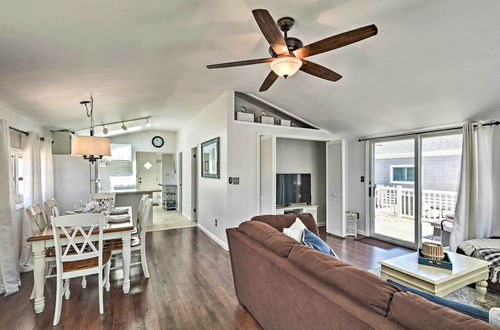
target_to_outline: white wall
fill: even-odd
[[[259,213],[258,202],[258,146],[257,139],[260,134],[274,134],[286,138],[299,137],[311,140],[320,140],[324,141],[337,138],[324,131],[276,126],[243,124],[234,121],[233,104],[234,92],[225,92],[210,104],[199,114],[177,132],[177,150],[182,153],[182,210],[185,216],[190,217],[191,209],[191,148],[200,147],[200,143],[219,136],[221,140],[220,150],[221,154],[220,164],[221,168],[221,175],[220,179],[201,178],[198,173],[198,197],[197,214],[199,227],[205,231],[222,246],[227,246],[225,228],[235,227]],[[229,185],[228,176],[240,178],[240,185]],[[214,223],[214,219],[218,219],[218,227]],[[198,158],[197,167],[201,166]]]
[[[305,173],[311,173],[311,203],[319,206],[317,220],[319,224],[326,224],[326,171],[326,147],[325,142],[314,141],[306,140],[278,138],[276,142],[276,174]]]
[[[240,185],[229,185],[228,190],[228,227],[236,227],[242,222],[248,220],[259,213],[258,170],[258,136],[262,134],[273,134],[278,137],[287,138],[295,138],[322,141],[339,139],[337,137],[325,131],[320,130],[306,129],[268,125],[261,125],[241,123],[234,120],[233,107],[228,110],[227,116],[228,120],[228,176],[233,177],[240,177]],[[231,104],[235,94],[231,93]]]
[[[227,166],[228,148],[227,121],[227,113],[230,100],[228,92],[225,92],[207,106],[194,118],[182,127],[177,133],[177,150],[182,153],[182,213],[190,219],[191,213],[191,150],[194,146],[199,148],[201,143],[216,137],[220,137],[220,179],[208,178],[203,178],[198,175],[198,192],[197,219],[199,227],[206,232],[223,246],[227,244],[225,233],[227,214],[227,186],[228,170]],[[196,166],[200,165],[199,158]],[[215,219],[217,219],[217,227],[215,224]]]
[[[366,222],[365,202],[367,195],[365,183],[361,183],[361,176],[365,176],[365,180],[367,178],[365,175],[365,142],[359,142],[356,140],[346,141],[347,160],[346,165],[346,186],[347,202],[346,206],[347,210],[358,212],[360,216],[358,220],[358,231],[365,235],[365,220]]]
[[[119,135],[111,137],[111,143],[124,144],[131,144],[134,152],[138,151],[143,152],[176,153],[177,143],[177,133],[172,131],[156,130],[146,130],[144,131],[134,132],[132,133]],[[154,136],[161,136],[164,140],[164,146],[160,148],[157,148],[153,146],[151,141]]]

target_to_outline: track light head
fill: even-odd
[[[121,125],[122,130],[127,131],[128,128],[127,127],[123,121],[122,123],[122,127]]]
[[[151,128],[151,122],[150,124],[149,118],[146,118],[146,121],[145,126],[149,128],[150,126]]]
[[[108,133],[108,128],[103,125],[102,124],[103,129],[102,127],[102,133],[103,135],[107,135]]]

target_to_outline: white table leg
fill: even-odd
[[[45,301],[44,294],[45,272],[45,262],[46,264],[45,255],[45,246],[44,241],[36,241],[32,243],[32,249],[34,256],[34,269],[33,273],[34,279],[34,286],[35,296],[34,305],[34,309],[36,313],[42,313],[44,309]]]
[[[129,272],[130,274],[131,252],[131,231],[124,231],[126,232],[122,232],[122,248],[123,268],[123,272],[124,276],[123,283],[123,291],[126,295],[129,291],[130,287],[130,277]]]
[[[485,303],[486,301],[485,297],[487,292],[487,285],[488,285],[487,281],[483,280],[482,281],[478,281],[476,284],[477,297],[477,301],[481,303]]]

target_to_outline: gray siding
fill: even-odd
[[[422,162],[423,164],[422,170],[423,176],[422,189],[431,190],[458,191],[458,186],[460,173],[461,155],[451,155],[449,156],[430,156],[424,157]],[[386,159],[376,159],[375,176],[375,183],[380,185],[393,186],[397,184],[391,183],[390,170],[391,165],[413,165],[413,158],[390,158]],[[408,184],[400,184],[404,187],[410,188],[414,185]]]

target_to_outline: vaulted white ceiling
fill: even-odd
[[[344,136],[362,136],[407,129],[455,123],[470,119],[500,118],[500,0],[473,1],[465,0],[370,0],[348,1],[318,0],[259,1],[241,0],[157,0],[143,1],[121,0],[11,1],[3,0],[0,9],[0,101],[51,128],[77,128],[86,122],[79,101],[87,98],[90,90],[95,96],[96,122],[121,120],[153,114],[154,128],[177,129],[224,90],[236,90],[255,94],[321,127]],[[377,24],[380,34],[369,39],[310,59],[343,75],[338,83],[328,82],[300,72],[286,80],[280,79],[266,92],[258,94],[258,89],[269,71],[267,64],[227,69],[207,70],[205,64],[268,56],[267,46],[251,14],[253,8],[267,8],[276,20],[282,16],[293,16],[297,23],[288,35],[300,38],[305,44],[339,33],[369,24]]]

